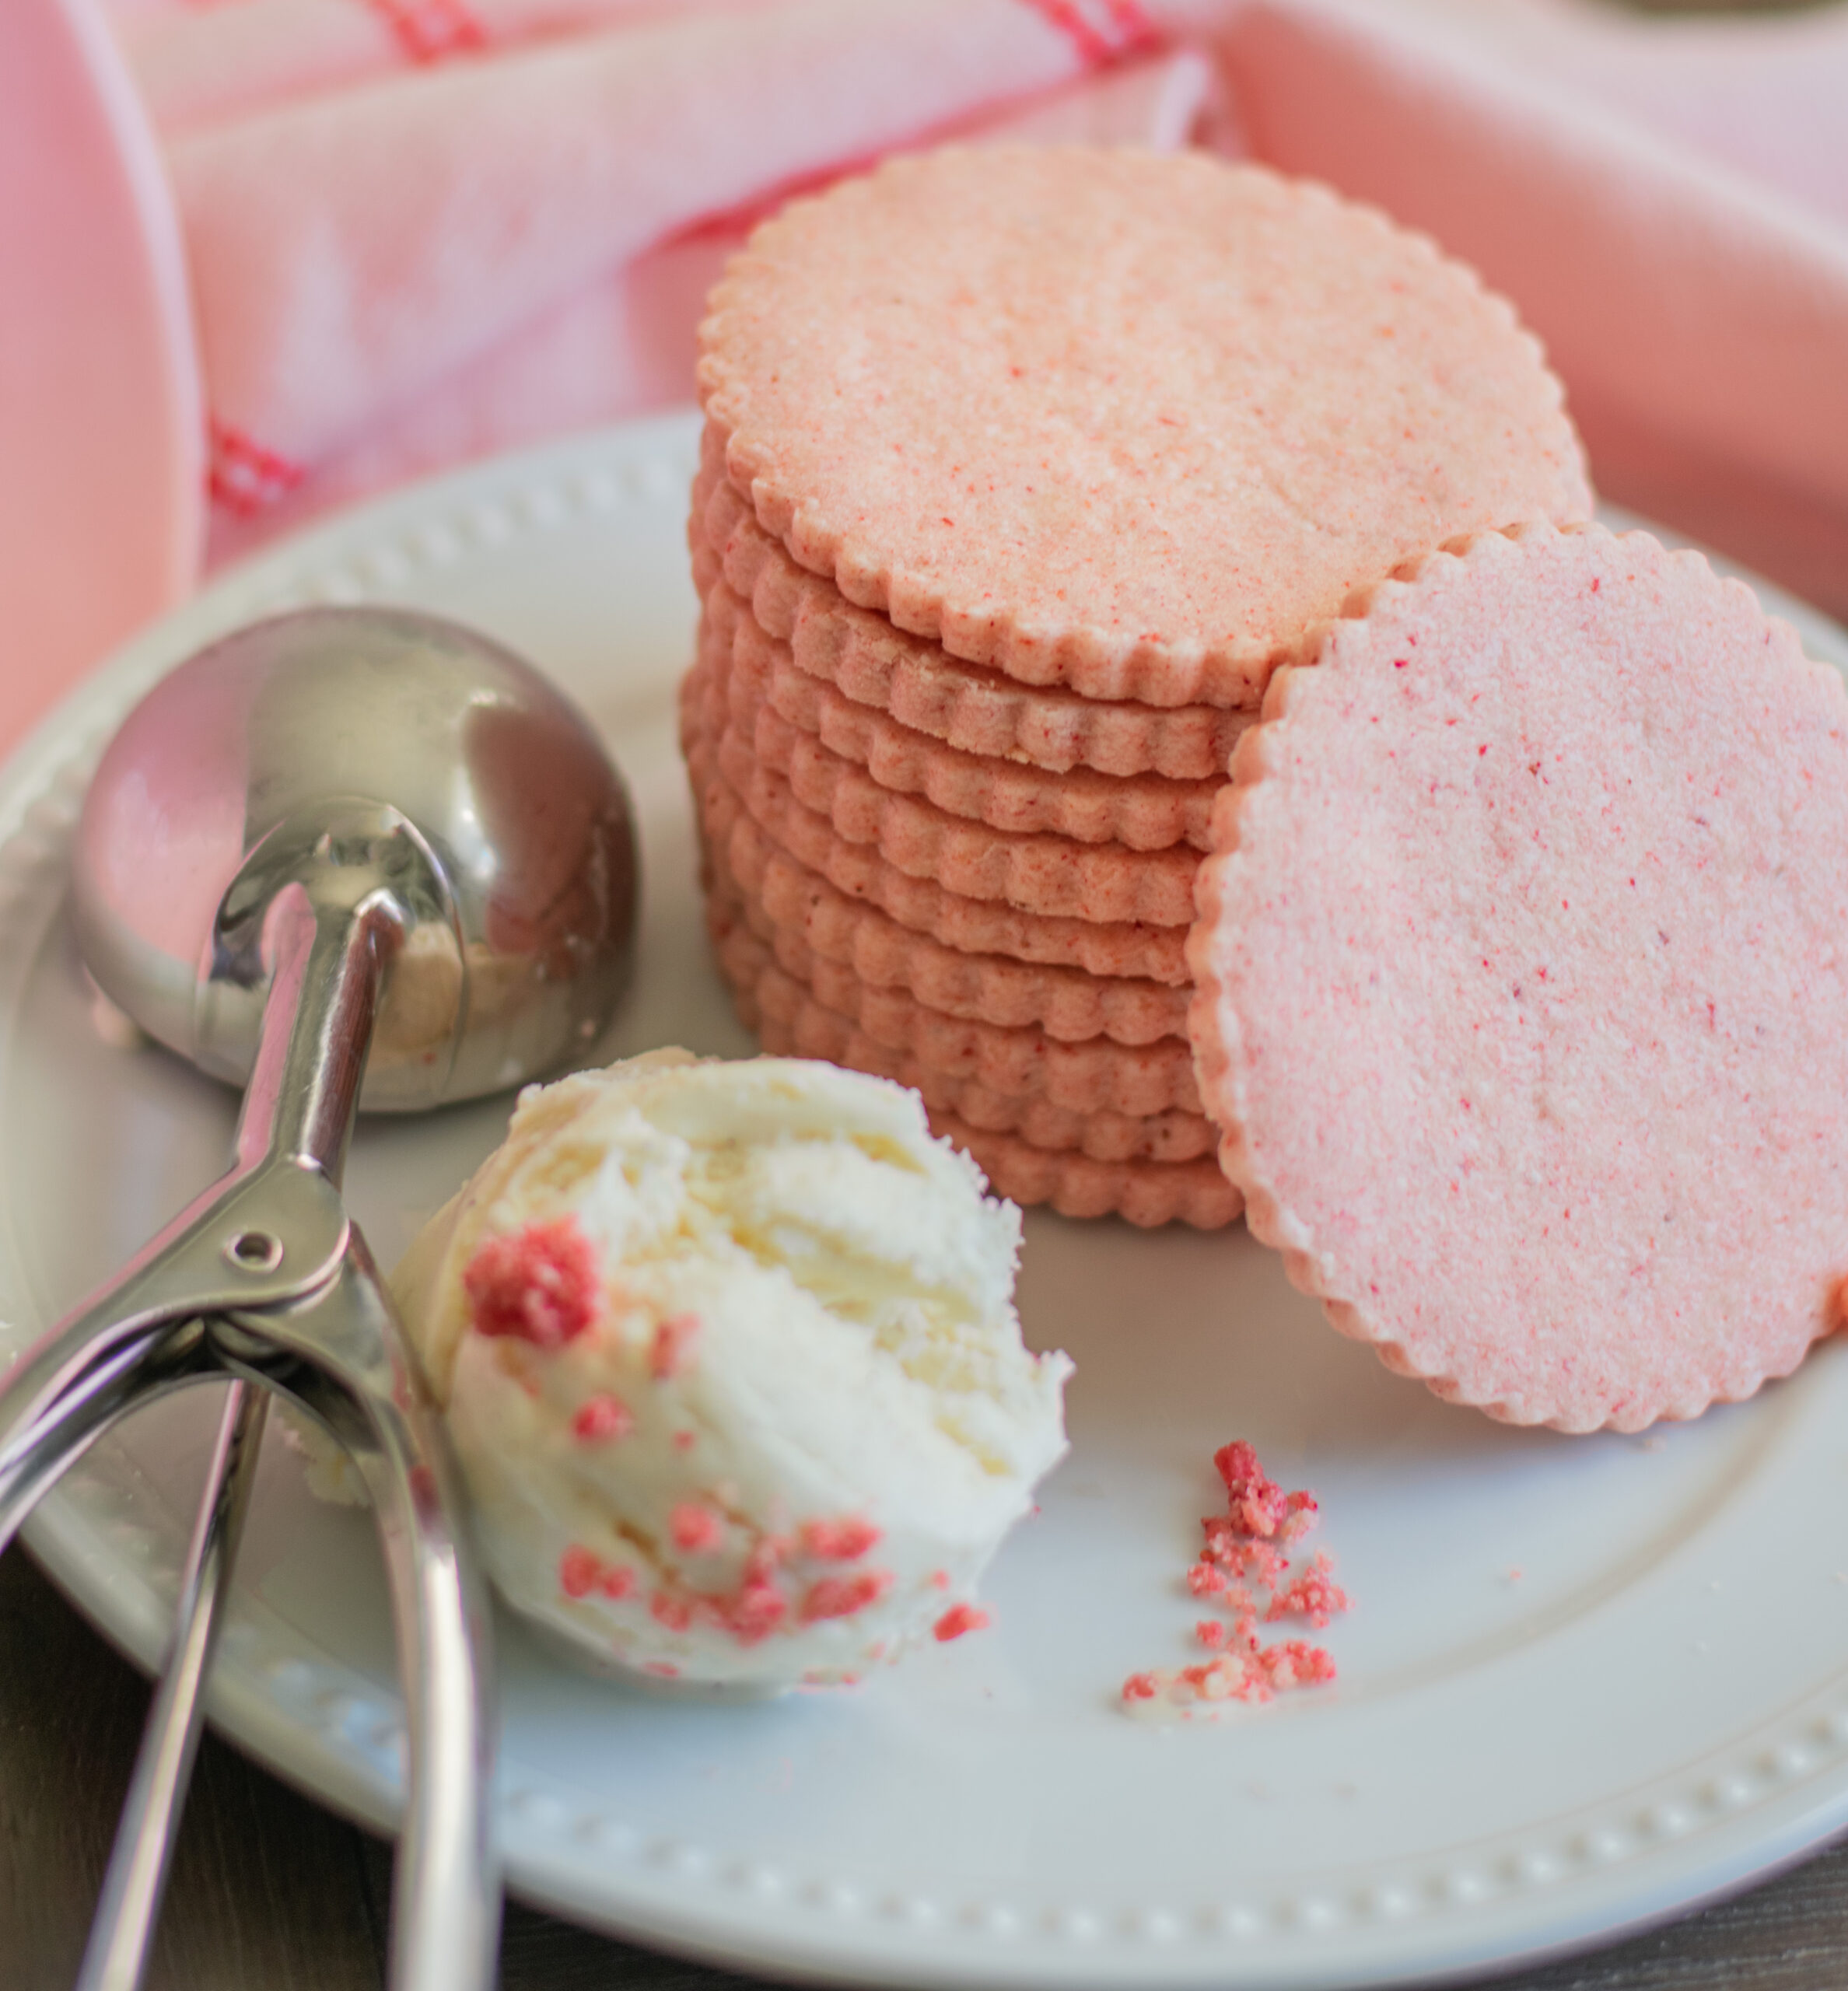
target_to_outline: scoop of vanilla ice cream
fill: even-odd
[[[488,1570],[509,1604],[599,1657],[664,1677],[771,1688],[849,1679],[919,1636],[949,1637],[984,1622],[971,1601],[979,1575],[1065,1447],[1061,1407],[1067,1358],[1026,1351],[1012,1300],[1020,1219],[1013,1205],[988,1198],[975,1165],[930,1134],[917,1096],[887,1082],[804,1060],[702,1061],[667,1050],[523,1093],[504,1144],[418,1237],[392,1282],[460,1455]]]

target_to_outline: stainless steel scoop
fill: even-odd
[[[499,1090],[568,1062],[596,1037],[623,989],[632,959],[636,859],[625,792],[585,719],[519,658],[466,630],[420,615],[381,610],[311,610],[246,628],[180,666],[128,718],[99,765],[76,835],[71,902],[84,957],[101,989],[156,1038],[246,1092],[229,1170],[24,1356],[0,1388],[0,1548],[61,1473],[117,1418],[153,1396],[202,1379],[233,1378],[183,1581],[178,1619],[79,1980],[90,1991],[130,1991],[144,1965],[198,1731],[200,1698],[271,1391],[315,1415],[348,1450],[371,1494],[387,1567],[408,1720],[409,1786],[395,1881],[391,1982],[402,1991],[465,1991],[492,1981],[500,1905],[487,1787],[492,1754],[485,1609],[467,1544],[455,1468],[421,1372],[339,1188],[355,1108],[410,1111]]]

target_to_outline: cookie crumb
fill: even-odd
[[[1336,1662],[1325,1648],[1300,1638],[1261,1644],[1256,1626],[1290,1617],[1304,1618],[1318,1630],[1349,1608],[1349,1598],[1334,1580],[1332,1558],[1318,1551],[1305,1567],[1294,1567],[1285,1551],[1317,1523],[1320,1506],[1307,1491],[1287,1492],[1265,1473],[1249,1443],[1237,1440],[1216,1451],[1213,1462],[1227,1490],[1227,1510],[1202,1518],[1205,1545],[1184,1579],[1189,1596],[1216,1604],[1221,1615],[1195,1620],[1192,1636],[1214,1656],[1201,1664],[1146,1670],[1128,1676],[1119,1691],[1118,1704],[1125,1713],[1143,1720],[1215,1719],[1227,1706],[1262,1706],[1282,1692],[1330,1682],[1336,1678]]]

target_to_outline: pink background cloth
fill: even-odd
[[[1649,19],[1591,0],[108,0],[111,25],[158,142],[185,250],[211,452],[210,562],[219,562],[336,502],[486,452],[691,398],[692,337],[705,289],[753,219],[785,194],[919,143],[1027,137],[1216,146],[1323,179],[1431,233],[1515,301],[1563,375],[1601,490],[1741,556],[1840,615],[1848,599],[1848,4],[1755,18]]]

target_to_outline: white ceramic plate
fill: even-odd
[[[1598,1940],[1739,1884],[1848,1826],[1848,1350],[1832,1345],[1754,1401],[1639,1438],[1512,1430],[1440,1403],[1332,1332],[1242,1230],[1211,1237],[1032,1217],[1021,1298],[1030,1339],[1072,1351],[1071,1456],[993,1573],[994,1630],[921,1653],[856,1692],[747,1707],[667,1699],[576,1675],[503,1622],[501,1802],[511,1879],[526,1896],[601,1926],[734,1965],[863,1982],[1113,1986],[1366,1984],[1461,1974]],[[137,643],[59,710],[0,777],[0,1301],[16,1345],[116,1265],[222,1161],[231,1097],[156,1049],[114,1048],[95,1028],[60,904],[65,839],[86,770],[103,737],[151,678],[205,639],[257,613],[311,600],[394,600],[467,618],[523,649],[572,688],[607,731],[636,789],[647,877],[640,983],[606,1051],[678,1040],[706,1051],[747,1050],[704,954],[670,701],[694,619],[681,525],[695,428],[677,416],[486,466],[358,513],[232,573]],[[339,1808],[384,1825],[397,1804],[398,1715],[383,1582],[366,1520],[310,1501],[291,1457],[271,1447],[214,1690],[215,1720],[251,1751]],[[1339,1682],[1215,1724],[1153,1729],[1125,1720],[1115,1698],[1128,1672],[1188,1660],[1195,1609],[1179,1583],[1215,1490],[1210,1451],[1239,1434],[1290,1484],[1314,1486],[1354,1610],[1327,1632]],[[86,1612],[143,1662],[157,1654],[215,1408],[203,1391],[149,1412],[96,1453],[32,1524],[33,1549]],[[360,1218],[386,1259],[499,1135],[505,1102],[360,1130],[348,1181]],[[1848,660],[1840,632],[1798,611],[1816,653]]]

